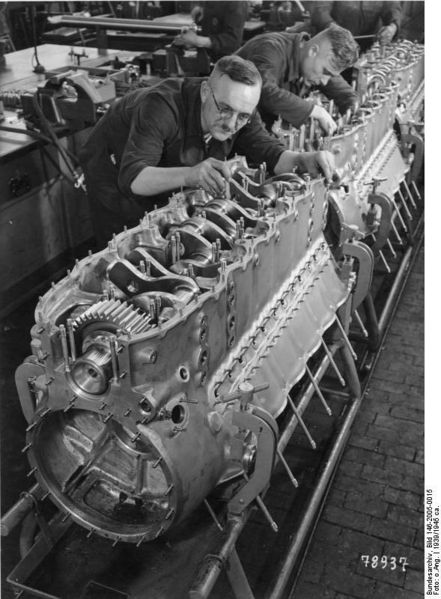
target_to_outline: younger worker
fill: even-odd
[[[269,171],[275,174],[291,172],[295,167],[314,176],[322,173],[330,180],[334,172],[333,154],[326,152],[297,153],[287,150],[283,144],[265,130],[256,109],[261,91],[261,78],[254,64],[237,56],[228,56],[219,60],[208,79],[195,78],[165,79],[153,87],[136,90],[117,100],[95,126],[80,155],[91,205],[93,222],[99,249],[125,225],[133,227],[146,210],[151,210],[155,204],[165,203],[172,192],[184,187],[201,187],[213,194],[222,193],[230,176],[228,165],[224,161],[235,154],[245,156],[251,165],[266,162]]]
[[[262,118],[269,130],[278,116],[298,128],[311,117],[317,120],[326,134],[332,134],[336,128],[336,123],[329,113],[321,106],[300,97],[314,85],[329,98],[334,100],[337,107],[342,114],[352,107],[358,98],[351,86],[338,74],[355,63],[358,57],[358,47],[349,31],[334,24],[310,39],[307,33],[272,32],[257,36],[248,41],[236,54],[253,62],[260,72],[263,82],[262,92],[258,108]]]

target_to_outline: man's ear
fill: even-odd
[[[317,56],[319,54],[320,50],[320,46],[317,44],[313,44],[309,47],[308,52],[308,56],[313,57]]]
[[[203,102],[205,102],[209,94],[209,85],[207,81],[205,79],[201,84],[200,91],[200,95],[202,103]]]

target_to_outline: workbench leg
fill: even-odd
[[[252,591],[235,548],[234,547],[229,556],[227,564],[226,571],[229,581],[236,599],[255,599],[254,595]]]
[[[96,27],[96,42],[98,50],[98,54],[101,56],[102,55],[107,55],[108,53],[107,48],[108,50],[108,40],[106,30],[100,27]]]

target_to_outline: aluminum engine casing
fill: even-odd
[[[72,271],[41,298],[35,312],[36,323],[32,330],[32,356],[17,369],[16,381],[23,412],[28,422],[26,451],[34,474],[54,503],[77,523],[108,538],[135,543],[154,539],[188,515],[218,484],[244,472],[252,477],[257,457],[269,472],[275,459],[276,418],[285,407],[287,392],[304,373],[306,361],[317,350],[324,332],[335,320],[337,308],[349,298],[353,278],[340,274],[323,235],[327,206],[326,190],[322,180],[304,181],[295,176],[271,183],[273,200],[250,194],[238,185],[231,185],[231,198],[211,198],[200,190],[172,196],[168,206],[146,215],[141,224],[114,237],[107,249],[78,261]],[[255,429],[238,425],[240,414],[261,424]],[[249,394],[250,385],[257,391]]]

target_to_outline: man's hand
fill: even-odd
[[[312,177],[323,176],[330,182],[334,180],[337,176],[335,166],[334,155],[328,151],[308,152],[297,152],[285,150],[280,156],[278,161],[274,168],[274,172],[276,175],[293,171],[294,169],[298,169],[299,173],[309,173]]]
[[[181,34],[180,34],[173,40],[173,44],[179,46],[183,46],[188,49],[189,48],[198,47],[198,36],[194,30],[190,29],[184,29]]]
[[[332,135],[337,128],[337,124],[332,117],[325,108],[317,104],[315,104],[310,116],[318,121],[320,126],[326,135]]]
[[[297,163],[298,169],[300,173],[309,173],[312,177],[316,177],[322,175],[330,182],[336,176],[334,155],[328,151],[320,151],[316,152],[303,152],[298,154]]]
[[[389,25],[385,26],[381,28],[377,34],[377,38],[381,45],[382,44],[386,44],[391,42],[395,35],[397,31],[397,26],[394,22]]]
[[[192,187],[201,187],[210,193],[215,194],[220,194],[224,192],[225,188],[225,180],[229,180],[231,176],[230,167],[229,169],[228,163],[214,158],[209,158],[191,168],[185,180],[185,186]]]
[[[193,29],[184,29],[180,35],[173,40],[173,44],[179,46],[183,46],[187,49],[194,48],[203,48],[210,49],[212,46],[212,42],[210,37],[197,35]]]

